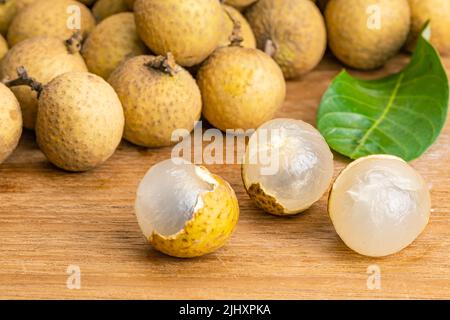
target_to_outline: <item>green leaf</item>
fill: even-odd
[[[356,79],[344,71],[337,76],[323,96],[317,116],[318,128],[332,149],[353,159],[373,154],[389,154],[398,156],[408,161],[418,158],[432,145],[439,135],[445,123],[447,115],[449,98],[449,85],[446,72],[436,51],[423,35],[418,40],[416,49],[408,66],[400,72],[382,79],[368,81]]]

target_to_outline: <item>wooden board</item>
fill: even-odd
[[[221,175],[230,182],[236,191],[240,202],[241,216],[237,229],[229,243],[216,253],[198,259],[186,260],[170,258],[155,251],[144,241],[134,215],[133,206],[137,184],[151,165],[170,156],[170,149],[147,150],[124,143],[108,162],[92,172],[77,174],[63,172],[50,165],[37,147],[30,132],[25,133],[18,149],[0,168],[0,298],[66,298],[223,299],[386,298],[450,298],[450,124],[439,139],[423,157],[412,164],[432,186],[433,213],[430,223],[423,234],[410,247],[398,254],[380,259],[367,258],[351,252],[337,236],[327,214],[325,197],[304,214],[290,218],[273,217],[258,210],[249,199],[242,186],[238,165],[208,166],[212,171]],[[288,83],[288,98],[279,116],[302,119],[314,124],[316,110],[321,97],[331,80],[342,67],[328,56],[316,70],[298,81]],[[376,72],[358,74],[368,77],[377,77],[400,69],[407,62],[407,57],[399,56],[391,61],[384,69]],[[67,268],[71,265],[79,266],[81,273],[81,286],[80,290],[66,288]],[[381,272],[381,288],[376,291],[367,288],[367,270],[370,265],[377,265]],[[336,173],[340,171],[349,161],[336,154]],[[450,57],[444,62],[450,71]]]

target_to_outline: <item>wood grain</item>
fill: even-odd
[[[35,144],[33,134],[26,132],[17,150],[0,168],[0,298],[56,298],[197,299],[219,299],[390,298],[450,298],[450,125],[446,125],[443,135],[426,154],[412,164],[432,186],[433,213],[430,223],[423,234],[408,248],[398,254],[380,259],[366,258],[350,251],[337,236],[326,212],[326,196],[304,214],[291,218],[273,217],[258,210],[245,194],[237,165],[209,166],[212,171],[221,175],[230,182],[236,191],[240,202],[241,216],[237,229],[229,243],[216,253],[195,260],[184,260],[167,257],[153,250],[142,236],[134,216],[133,205],[137,184],[151,165],[170,156],[170,149],[146,150],[124,142],[113,157],[101,167],[88,173],[72,174],[61,171],[50,165]],[[332,79],[342,67],[328,56],[316,70],[299,80],[288,84],[288,98],[279,116],[297,118],[314,124],[316,110],[322,95]],[[364,77],[377,77],[400,69],[407,61],[407,57],[399,56],[392,60],[384,69],[369,73],[354,73]],[[381,290],[369,290],[366,286],[368,265],[377,264],[381,270]],[[78,265],[81,270],[81,290],[71,290],[66,287],[68,265]],[[336,154],[336,174],[349,162]],[[445,65],[450,71],[450,58],[446,58]]]

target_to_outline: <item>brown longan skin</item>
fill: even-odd
[[[19,103],[10,89],[5,86],[4,84],[0,83],[0,164],[10,155],[17,146],[22,132],[22,118]]]
[[[357,69],[368,70],[375,69],[382,66],[401,49],[407,38],[410,27],[410,8],[407,0],[381,0],[375,1],[381,11],[381,20],[380,29],[368,27],[368,20],[370,16],[367,12],[368,6],[374,4],[374,1],[364,0],[355,0],[351,1],[343,0],[329,0],[326,7],[325,13],[328,35],[328,43],[330,48],[334,54],[340,61],[349,66]]]
[[[178,66],[177,74],[171,75],[145,65],[156,58],[152,56],[139,56],[123,62],[111,75],[109,81],[117,93],[123,105],[126,121],[124,133],[124,138],[136,145],[147,147],[161,147],[173,145],[175,141],[171,140],[173,131],[179,129],[185,129],[190,132],[194,127],[196,121],[200,118],[202,105],[199,89],[195,81],[187,71]]]
[[[215,51],[202,66],[198,72],[197,79],[203,100],[203,115],[215,127],[223,131],[230,129],[255,129],[268,120],[272,119],[283,103],[286,95],[286,84],[281,70],[272,58],[260,50],[235,46],[221,48]]]
[[[78,52],[70,52],[62,40],[52,37],[42,36],[24,40],[11,49],[0,63],[0,78],[11,80],[17,78],[17,68],[23,66],[27,71],[28,75],[37,81],[43,84],[47,83],[57,76],[66,72],[86,72],[87,68],[83,59]],[[24,127],[28,129],[34,129],[36,120],[38,102],[36,93],[27,86],[19,86],[11,88],[19,101],[22,110]]]
[[[115,151],[121,140],[123,132],[124,122],[123,110],[119,99],[111,86],[99,76],[85,72],[70,72],[57,77],[45,86],[39,98],[38,112],[36,126],[36,133],[38,145],[50,161],[59,168],[69,171],[77,172],[90,170],[98,166],[108,159]]]
[[[67,40],[75,31],[80,31],[85,39],[89,33],[95,26],[95,20],[92,14],[88,8],[80,2],[72,0],[39,0],[27,6],[18,13],[13,20],[9,28],[7,38],[8,42],[11,47],[20,42],[26,39],[44,35],[56,37],[62,40]],[[81,17],[81,30],[67,28],[67,23],[70,16],[67,11],[70,6],[76,6],[80,9]]]
[[[327,39],[325,23],[322,15],[314,3],[310,0],[260,0],[248,9],[246,16],[256,36],[258,48],[272,55],[283,71],[285,78],[289,79],[296,78],[307,73],[316,67],[322,59],[325,52]],[[267,49],[268,41],[272,41],[272,48]]]
[[[121,13],[108,17],[97,25],[84,43],[82,53],[88,67],[89,71],[102,77],[107,79],[117,66],[125,59],[144,54],[148,51],[144,44],[138,37],[136,30],[134,17],[132,13]]]
[[[224,17],[222,8],[218,0],[141,0],[137,0],[134,5],[134,9],[138,34],[147,46],[156,54],[161,55],[165,55],[170,51],[179,65],[189,67],[198,64],[205,60],[218,46],[222,38],[223,32]]]

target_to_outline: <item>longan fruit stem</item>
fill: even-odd
[[[158,56],[153,59],[145,65],[153,69],[158,70],[169,75],[174,76],[177,74],[180,69],[180,68],[176,63],[172,53],[168,52],[166,56]]]
[[[65,44],[69,52],[69,53],[74,54],[80,52],[82,47],[83,36],[82,36],[81,32],[78,31],[73,34],[72,35],[69,39],[65,40]]]
[[[33,91],[37,92],[38,96],[38,98],[43,89],[43,85],[39,82],[29,76],[26,70],[22,65],[21,67],[17,68],[18,79],[15,79],[7,81],[4,81],[4,84],[8,87],[25,86],[29,86]]]
[[[242,47],[242,43],[244,39],[242,35],[242,29],[241,22],[236,19],[226,10],[224,10],[228,17],[229,17],[233,24],[233,29],[232,33],[229,38],[230,42],[230,46],[238,46]]]
[[[264,52],[271,57],[273,57],[275,54],[277,50],[277,48],[274,42],[270,39],[268,39],[265,43]]]

